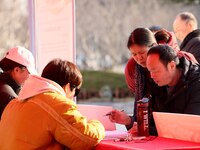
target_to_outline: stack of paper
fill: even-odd
[[[107,140],[112,139],[116,139],[127,138],[128,134],[127,131],[122,131],[114,130],[112,131],[106,131],[105,138],[103,139]]]

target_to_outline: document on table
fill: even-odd
[[[126,131],[122,131],[114,130],[112,131],[106,131],[104,140],[114,139],[127,138],[128,134],[128,132]]]

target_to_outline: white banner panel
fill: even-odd
[[[30,15],[31,21],[30,19],[31,35],[31,49],[36,59],[36,66],[39,73],[40,74],[47,63],[51,60],[55,58],[59,58],[69,60],[67,61],[75,62],[75,35],[74,30],[75,32],[74,5],[74,0],[30,0]]]

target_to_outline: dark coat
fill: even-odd
[[[197,64],[193,64],[189,61],[183,57],[180,60],[180,64],[178,67],[182,70],[182,74],[181,78],[177,84],[171,89],[166,100],[163,105],[163,107],[159,107],[160,111],[173,113],[177,113],[190,114],[200,115],[200,66]]]
[[[200,62],[200,29],[196,29],[198,30],[195,30],[187,35],[183,41],[180,46],[180,50],[183,51],[185,51],[190,53],[194,55],[194,56],[198,62],[199,64]]]
[[[11,99],[16,98],[19,92],[20,88],[20,86],[11,78],[10,74],[6,73],[1,73],[0,76],[0,118],[1,116],[3,111],[6,106],[10,101]]]

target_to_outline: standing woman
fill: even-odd
[[[150,74],[146,67],[147,51],[153,46],[157,44],[156,40],[153,33],[147,28],[136,28],[131,34],[129,37],[128,41],[127,46],[131,53],[132,57],[129,61],[126,67],[125,71],[126,81],[128,86],[134,94],[135,96],[134,112],[133,116],[128,116],[125,112],[121,112],[117,110],[113,110],[110,117],[110,120],[114,122],[126,125],[127,129],[131,129],[135,121],[136,123],[137,121],[137,112],[136,107],[137,101],[143,98],[144,96],[151,95],[151,99],[150,104],[151,111],[156,111],[158,107],[162,107],[162,104],[157,102],[158,99],[165,99],[167,92],[166,87],[160,87],[151,79]],[[157,134],[154,122],[153,117],[154,116],[150,115],[150,133],[151,135],[155,135]]]

